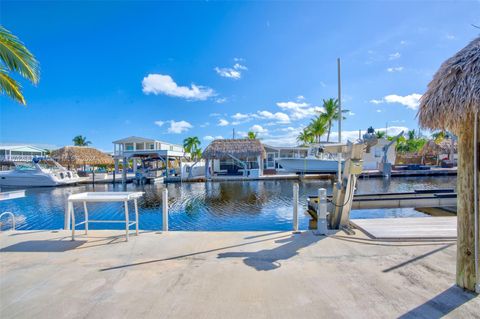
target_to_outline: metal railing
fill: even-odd
[[[11,212],[5,212],[1,214],[0,215],[0,219],[5,215],[9,215],[11,217],[12,223],[12,230],[15,230],[15,217],[13,213]]]

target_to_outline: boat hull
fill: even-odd
[[[13,187],[17,186],[26,187],[49,187],[54,186],[69,185],[77,183],[79,179],[77,178],[66,178],[59,180],[51,175],[37,172],[26,172],[9,171],[5,172],[0,172],[0,186],[9,186]]]
[[[332,160],[311,159],[305,158],[285,158],[283,159],[276,159],[277,163],[286,171],[296,173],[336,173],[338,169],[338,161]],[[342,169],[343,167],[343,161],[342,163]]]

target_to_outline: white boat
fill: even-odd
[[[74,184],[78,182],[79,178],[76,172],[68,170],[53,160],[52,159],[38,158],[34,158],[32,162],[28,163],[15,163],[15,168],[7,171],[0,171],[0,186],[16,186],[29,187],[52,186],[56,186]]]
[[[301,158],[278,158],[275,160],[284,170],[288,172],[299,173],[334,173],[338,171],[338,160],[335,155],[328,153],[324,153],[321,147],[319,148],[313,148],[309,149],[308,156]],[[342,159],[342,170],[344,162]]]

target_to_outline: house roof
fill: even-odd
[[[7,144],[3,144],[5,145],[0,145],[0,149],[3,150],[8,150],[12,151],[12,150],[16,151],[27,152],[45,152],[45,149],[29,145],[19,145]]]
[[[238,158],[255,157],[260,156],[264,159],[266,154],[264,148],[262,144],[259,140],[255,139],[219,139],[213,141],[207,146],[202,155],[203,158],[208,159],[228,159],[232,156]]]

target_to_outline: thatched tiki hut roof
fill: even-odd
[[[114,163],[113,158],[109,155],[98,150],[94,148],[89,147],[71,146],[66,146],[51,153],[51,157],[64,166],[72,166],[95,165],[110,165]]]
[[[478,203],[478,189],[474,189],[480,185],[475,185],[474,176],[479,173],[474,158],[475,149],[478,149],[479,145],[474,143],[475,139],[480,140],[480,133],[475,133],[474,128],[478,120],[478,113],[480,109],[480,37],[474,40],[452,57],[444,62],[434,76],[433,80],[429,83],[427,92],[421,97],[418,115],[421,127],[432,129],[446,129],[454,132],[458,137],[458,167],[457,190],[457,223],[458,229],[457,252],[457,285],[474,291],[480,276],[476,273],[475,266],[478,261],[478,251],[475,246],[479,239],[478,234],[478,219],[475,214],[475,208]],[[480,291],[480,285],[476,289]]]
[[[456,141],[453,141],[449,139],[447,140],[448,139],[444,140],[440,141],[442,142],[437,143],[433,140],[429,140],[424,146],[420,152],[421,155],[432,155],[437,156],[441,154],[448,154],[453,151],[453,153],[457,153],[457,147],[458,145]]]
[[[231,155],[237,158],[242,159],[249,157],[256,157],[260,156],[263,160],[266,156],[266,153],[262,144],[259,140],[255,139],[219,139],[211,142],[209,146],[205,149],[202,155],[203,159],[231,159],[230,154]]]

